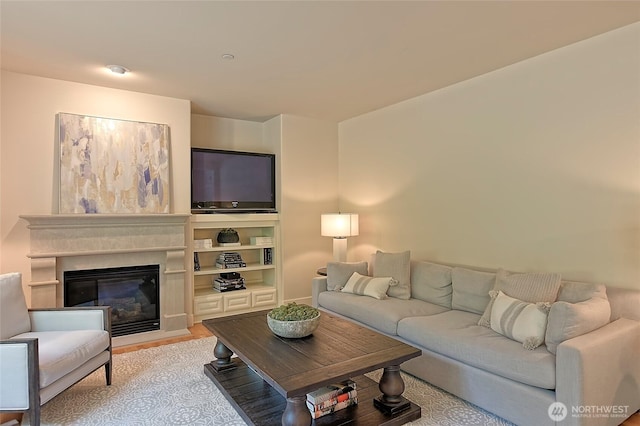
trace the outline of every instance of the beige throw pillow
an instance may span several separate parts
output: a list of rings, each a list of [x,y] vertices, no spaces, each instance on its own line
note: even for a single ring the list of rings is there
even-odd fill
[[[560,274],[554,273],[510,273],[502,269],[497,270],[495,285],[493,290],[497,291],[501,291],[506,295],[527,302],[535,303],[538,302],[554,302],[557,298],[561,283],[561,278]],[[479,325],[491,328],[490,321],[493,300],[490,301],[478,323]]]
[[[372,277],[364,276],[356,272],[355,271],[342,290],[342,292],[368,296],[378,299],[387,299],[387,291],[393,280],[391,277]]]
[[[549,302],[529,303],[507,296],[501,291],[492,291],[491,328],[495,331],[513,340],[523,343],[523,347],[528,350],[532,350],[541,345],[544,341],[549,309],[551,305]]]
[[[408,299],[411,297],[410,278],[410,251],[398,253],[386,253],[381,251],[377,251],[374,256],[373,269],[373,277],[391,277],[397,281],[397,285],[390,287],[388,291],[388,296],[403,299]]]
[[[579,283],[563,283],[557,302],[552,305],[549,316],[545,339],[547,348],[552,353],[556,353],[558,345],[564,341],[593,331],[609,323],[611,315],[611,308],[606,292],[606,287],[602,285]],[[591,296],[587,300],[583,298]]]
[[[331,262],[327,263],[327,289],[330,291],[339,291],[344,287],[351,276],[355,271],[363,275],[367,275],[368,271],[368,264],[365,260],[361,262]]]

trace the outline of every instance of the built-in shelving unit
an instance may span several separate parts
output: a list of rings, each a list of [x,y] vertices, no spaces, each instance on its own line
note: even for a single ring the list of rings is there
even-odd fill
[[[279,218],[277,213],[248,214],[195,214],[191,216],[190,227],[191,235],[190,242],[193,300],[192,322],[199,322],[205,319],[261,310],[277,306],[282,297],[279,243]],[[220,274],[226,272],[238,272],[245,280],[246,289],[223,292],[213,289],[213,282]],[[239,252],[247,266],[225,269],[216,267],[216,260],[223,252]],[[221,246],[216,242],[218,233],[225,228],[235,228],[240,238],[240,246]],[[252,244],[252,237],[269,237],[270,242],[263,244]],[[212,241],[212,247],[206,248],[196,244],[196,240],[208,240]],[[265,261],[265,249],[270,252],[271,258]],[[195,266],[196,254],[198,259],[199,269]]]

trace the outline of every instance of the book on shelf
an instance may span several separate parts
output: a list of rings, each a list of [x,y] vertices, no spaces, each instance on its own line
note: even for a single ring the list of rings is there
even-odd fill
[[[237,278],[233,279],[225,279],[221,277],[219,277],[214,279],[214,284],[217,284],[216,283],[221,286],[225,286],[244,285],[246,280],[242,277]]]
[[[217,261],[215,266],[219,269],[228,269],[246,267],[246,263],[244,262],[223,262]]]
[[[214,282],[213,288],[215,291],[222,292],[226,292],[246,289],[245,285],[244,284],[229,286],[220,286],[219,284],[215,283]]]
[[[269,265],[273,264],[273,249],[271,248],[263,248],[260,252],[260,263],[265,265]]]
[[[311,411],[321,411],[329,408],[337,404],[357,397],[357,390],[353,389],[353,390],[340,394],[334,397],[324,401],[317,404],[314,404],[307,400],[306,402],[308,407]]]
[[[236,252],[222,252],[218,257],[216,261],[216,267],[220,269],[239,268],[246,267],[246,264],[241,257],[240,253]]]
[[[199,260],[199,256],[197,252],[194,252],[194,271],[200,271],[201,269],[200,261]]]
[[[358,404],[357,396],[343,401],[323,409],[313,410],[313,406],[309,406],[309,401],[307,401],[308,407],[310,410],[311,415],[314,420],[321,417],[335,412]]]
[[[218,255],[218,259],[221,260],[225,260],[242,261],[242,257],[240,253],[238,252],[223,252]]]
[[[245,279],[235,272],[231,274],[220,274],[223,275],[230,275],[233,277],[226,278],[222,276],[217,277],[213,281],[213,289],[222,292],[238,290],[246,289],[245,284]]]
[[[307,401],[311,402],[314,406],[325,401],[356,389],[356,384],[352,379],[347,379],[347,380],[320,388],[314,391],[307,394]]]

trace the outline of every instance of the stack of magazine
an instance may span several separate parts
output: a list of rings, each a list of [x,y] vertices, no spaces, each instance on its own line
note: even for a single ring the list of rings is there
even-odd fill
[[[358,402],[357,398],[356,383],[350,379],[346,381],[327,386],[307,394],[307,406],[311,413],[312,418],[316,419],[323,416],[357,404]]]
[[[242,267],[246,267],[246,263],[243,260],[239,252],[222,252],[218,257],[216,261],[216,267],[222,269],[238,268]]]
[[[214,289],[220,292],[224,292],[236,290],[246,289],[245,284],[245,279],[241,277],[239,273],[235,272],[226,273],[220,274],[220,276],[214,279],[213,284]]]

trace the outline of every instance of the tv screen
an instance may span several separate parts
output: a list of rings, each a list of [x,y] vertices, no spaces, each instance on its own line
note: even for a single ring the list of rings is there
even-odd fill
[[[196,148],[191,148],[191,199],[193,212],[266,211],[276,211],[275,176],[275,158],[274,154]]]

